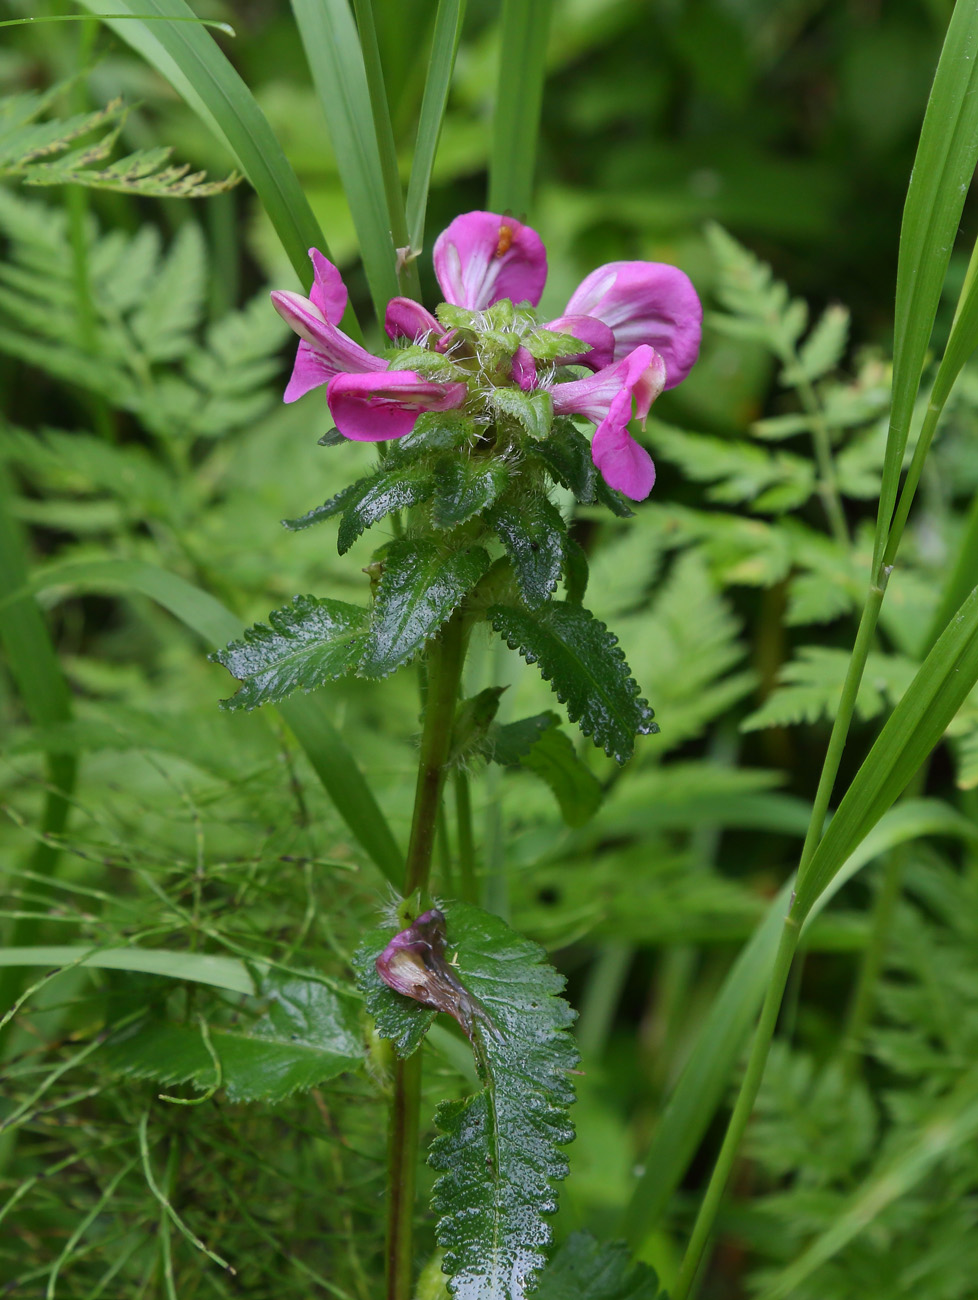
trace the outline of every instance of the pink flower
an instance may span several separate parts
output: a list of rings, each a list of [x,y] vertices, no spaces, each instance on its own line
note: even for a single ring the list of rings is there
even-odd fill
[[[285,400],[291,402],[318,385],[327,384],[327,401],[340,433],[353,440],[379,441],[403,436],[411,430],[421,412],[457,409],[499,383],[499,372],[480,374],[479,349],[456,352],[457,335],[478,336],[481,314],[504,300],[536,307],[542,294],[547,274],[546,250],[537,232],[514,218],[480,210],[458,216],[436,240],[433,255],[435,273],[447,303],[473,314],[474,325],[448,329],[419,303],[399,296],[389,303],[384,321],[387,336],[455,356],[461,369],[448,382],[412,370],[396,370],[349,338],[336,325],[346,307],[347,292],[336,268],[315,250],[311,250],[316,280],[308,298],[289,292],[273,292],[273,303],[301,340]],[[684,380],[699,353],[702,308],[694,287],[682,270],[662,263],[620,260],[595,269],[573,292],[564,313],[543,328],[579,339],[584,348],[555,360],[556,367],[577,365],[595,372],[588,377],[563,379],[548,369],[542,376],[534,357],[553,353],[533,352],[533,326],[525,311],[517,316],[518,347],[511,355],[509,381],[526,392],[543,386],[551,393],[555,415],[583,415],[597,424],[592,446],[593,462],[608,483],[636,501],[647,497],[656,477],[650,456],[626,431],[632,416],[644,420],[655,397]]]
[[[284,400],[291,403],[317,386],[327,384],[327,402],[339,433],[354,441],[382,441],[408,434],[423,411],[452,409],[463,405],[468,395],[465,383],[439,383],[428,380],[412,370],[390,371],[386,362],[367,351],[338,328],[334,321],[342,317],[348,294],[337,269],[315,248],[310,253],[314,268],[314,283],[308,299],[294,292],[274,291],[271,295],[275,308],[301,339]],[[420,305],[411,304],[427,317]]]
[[[626,426],[632,416],[633,401],[635,408],[635,417],[644,421],[653,402],[665,386],[665,367],[662,357],[650,346],[641,344],[620,361],[605,367],[588,377],[554,385],[551,390],[555,414],[579,414],[595,421],[597,427],[592,443],[592,459],[607,483],[634,500],[645,500],[655,483],[655,468],[649,453],[628,434]]]

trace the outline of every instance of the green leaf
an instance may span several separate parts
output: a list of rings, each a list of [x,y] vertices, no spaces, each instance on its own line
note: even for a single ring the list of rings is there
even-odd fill
[[[586,592],[589,579],[589,564],[587,554],[584,549],[569,533],[564,540],[564,582],[569,603],[578,605],[582,604]]]
[[[434,542],[417,539],[398,539],[389,546],[383,560],[383,568],[374,603],[364,652],[359,665],[359,674],[369,677],[384,677],[413,657],[448,618],[467,593],[489,569],[490,561],[487,552],[479,546],[447,553]]]
[[[546,65],[547,43],[552,5],[551,0],[504,0],[501,21],[498,76],[489,164],[489,211],[528,213],[532,205],[532,185]]]
[[[263,1012],[253,1021],[242,1020],[233,1027],[209,1023],[206,1034],[219,1063],[219,1075],[201,1028],[151,1017],[111,1038],[104,1051],[109,1067],[130,1077],[151,1078],[163,1084],[191,1083],[198,1090],[210,1090],[220,1081],[230,1102],[281,1101],[296,1092],[314,1087],[362,1064],[364,1050],[358,1022],[359,1003],[353,997],[343,997],[319,982],[271,971],[261,979],[257,995]]]
[[[439,0],[413,156],[405,206],[409,242],[412,249],[420,251],[423,244],[425,217],[433,163],[444,116],[464,17],[465,6],[463,0]]]
[[[505,464],[495,459],[476,460],[464,455],[455,455],[441,461],[438,466],[435,484],[432,519],[438,528],[454,528],[489,508],[509,483],[509,470]]]
[[[740,723],[743,731],[816,722],[821,718],[833,719],[838,710],[850,657],[848,651],[820,646],[803,646],[798,649],[796,658],[783,665],[779,674],[779,685],[762,706]],[[905,657],[871,652],[867,659],[866,671],[860,684],[855,711],[864,720],[877,716],[890,704],[897,700],[910,683],[917,665]]]
[[[545,1259],[542,1249],[552,1236],[545,1216],[557,1210],[554,1182],[566,1176],[568,1164],[558,1148],[574,1137],[566,1111],[575,1098],[570,1073],[579,1058],[569,1028],[575,1014],[558,995],[564,979],[543,962],[544,949],[518,936],[497,916],[460,902],[445,907],[445,950],[429,968],[429,980],[436,985],[451,953],[451,979],[469,994],[469,1006],[459,1012],[472,1044],[483,1087],[474,1097],[441,1103],[434,1118],[443,1135],[434,1141],[428,1162],[441,1174],[434,1187],[433,1205],[440,1218],[437,1231],[453,1295],[491,1300],[522,1300]],[[368,996],[375,1007],[386,997],[390,1007],[389,1020],[395,1039],[413,1038],[420,1021],[410,999],[384,986]],[[360,959],[370,984],[369,961]]]
[[[210,128],[227,143],[254,188],[302,283],[308,287],[312,277],[307,250],[313,245],[329,256],[326,241],[294,172],[251,92],[209,33],[195,22],[108,21],[108,25],[162,74]],[[192,9],[181,0],[81,0],[85,8],[95,15],[114,15],[195,18]]]
[[[361,48],[355,24],[347,0],[292,0],[292,7],[322,110],[325,116],[343,187],[357,231],[363,262],[377,318],[383,322],[386,303],[399,293],[392,228],[403,223],[403,206],[398,214],[390,212]]]
[[[549,786],[557,799],[563,820],[569,825],[576,827],[585,824],[596,812],[603,799],[603,790],[599,781],[579,758],[569,737],[560,729],[558,715],[548,712],[520,721],[496,727],[489,733],[484,749],[490,760],[508,766],[519,766],[533,772]]]
[[[896,799],[939,741],[957,712],[978,681],[978,587],[968,597],[929,654],[883,728],[874,745],[854,777],[798,885],[797,907],[811,905],[867,833]]]
[[[506,503],[493,510],[489,521],[503,543],[510,558],[521,594],[529,606],[535,607],[549,601],[563,570],[566,526],[558,510],[545,496],[537,495],[512,504]]]
[[[896,290],[892,405],[882,480],[873,564],[876,572],[885,549],[922,371],[964,202],[974,175],[978,151],[978,19],[971,4],[961,3],[954,6],[928,102],[908,190],[901,228]]]
[[[708,499],[726,504],[747,502],[751,511],[777,513],[798,508],[809,499],[815,489],[815,472],[810,461],[783,451],[773,451],[748,443],[690,433],[657,423],[654,429],[655,444],[658,452],[682,468],[685,478],[714,484],[707,493]]]
[[[831,304],[825,310],[798,351],[798,364],[785,367],[780,377],[782,384],[791,385],[814,381],[836,368],[842,359],[848,339],[850,320],[850,314],[847,308],[839,304]]]
[[[534,1300],[650,1300],[665,1299],[665,1293],[660,1290],[656,1274],[646,1264],[634,1261],[624,1243],[599,1243],[589,1232],[574,1232],[561,1246],[542,1273]]]
[[[345,554],[365,530],[394,511],[416,505],[429,498],[435,490],[435,479],[428,467],[413,465],[383,472],[357,485],[359,491],[351,491],[344,503],[344,510],[337,538],[337,547],[340,554]]]
[[[514,419],[531,438],[539,442],[549,436],[553,422],[553,402],[550,393],[543,389],[525,392],[518,388],[496,388],[491,390],[491,401],[496,412]]]
[[[324,683],[353,672],[363,649],[367,610],[340,601],[296,595],[291,604],[268,615],[270,626],[258,624],[247,630],[242,640],[230,642],[226,649],[212,653],[211,659],[220,663],[243,684],[235,695],[221,704],[228,709],[252,709],[264,703],[275,703],[300,689],[308,693]]]
[[[518,650],[528,663],[537,663],[560,700],[565,703],[570,720],[579,723],[581,730],[621,764],[631,756],[635,736],[657,732],[651,707],[642,699],[615,638],[605,625],[581,607],[552,600],[538,610],[524,610],[502,605],[493,605],[488,613],[494,629],[502,634],[511,648]]]
[[[282,521],[284,527],[291,531],[299,531],[342,513],[350,502],[359,499],[369,484],[377,481],[375,477],[361,479],[347,486],[320,506],[315,507],[302,516]]]
[[[136,947],[95,949],[90,945],[42,945],[0,948],[0,966],[83,967],[97,969],[118,970],[156,975],[176,980],[202,984],[238,993],[251,994],[255,992],[255,984],[244,963],[238,959],[206,954],[146,949]]]
[[[594,502],[598,474],[592,459],[589,443],[569,420],[557,419],[550,437],[527,448],[527,454],[543,463],[554,480],[560,485],[569,489],[581,504],[590,504]]]

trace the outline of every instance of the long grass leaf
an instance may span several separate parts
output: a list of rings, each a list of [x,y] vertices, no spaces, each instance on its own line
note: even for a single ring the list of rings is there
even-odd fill
[[[232,152],[257,195],[302,283],[308,287],[312,275],[307,250],[314,245],[327,253],[326,240],[294,172],[253,95],[209,33],[195,22],[172,22],[108,21],[115,32],[159,71]],[[131,18],[140,13],[179,19],[196,17],[182,0],[80,0],[93,15],[117,14]]]
[[[978,680],[978,588],[974,589],[922,664],[856,774],[811,859],[799,878],[796,913],[802,917],[849,855],[901,793],[938,742]]]
[[[978,159],[978,7],[973,0],[958,0],[951,18],[925,114],[903,216],[896,287],[893,397],[882,481],[873,569],[882,561],[922,370],[949,261],[964,202]]]
[[[423,246],[425,219],[433,165],[446,107],[465,13],[465,0],[440,0],[437,12],[427,75],[421,108],[406,201],[406,218],[409,244],[413,251],[420,252]]]
[[[222,956],[137,948],[109,948],[97,950],[81,945],[42,945],[0,948],[0,968],[51,967],[84,967],[119,970],[158,975],[178,980],[204,984],[234,992],[252,995],[255,991],[254,983],[244,963],[237,959]]]
[[[545,72],[547,42],[553,0],[504,0],[501,23],[499,67],[489,166],[489,210],[496,212],[510,212],[517,217],[527,214],[530,209]]]
[[[71,717],[71,696],[45,621],[29,588],[27,561],[21,532],[10,511],[11,486],[4,469],[0,465],[0,643],[5,653],[7,666],[31,721],[39,727],[66,721]],[[41,838],[32,854],[31,871],[41,879],[54,875],[60,854],[55,841],[65,828],[77,772],[77,761],[74,755],[50,755],[46,758],[49,787],[40,821]],[[14,922],[6,940],[11,944],[31,944],[35,939],[42,923],[37,917],[21,917]],[[21,980],[18,972],[5,972],[0,978],[0,1011],[15,1001]]]
[[[386,820],[354,756],[329,717],[324,698],[317,692],[280,703],[277,709],[299,742],[336,808],[361,846],[392,884],[401,885],[404,859]],[[35,589],[48,589],[64,586],[86,589],[136,592],[156,601],[213,646],[220,647],[243,634],[243,624],[215,598],[175,574],[141,561],[101,560],[52,567],[35,574]]]
[[[664,1110],[642,1164],[644,1170],[623,1218],[622,1231],[636,1251],[659,1223],[724,1098],[755,1021],[765,991],[791,898],[793,881],[788,883],[774,900],[762,922],[731,968],[698,1034],[696,1044]],[[978,839],[978,830],[969,820],[938,800],[908,800],[889,812],[853,853],[812,908],[806,930],[839,889],[863,867],[897,845],[928,835],[952,836],[973,841]]]
[[[362,51],[347,0],[291,0],[315,87],[326,119],[338,167],[358,237],[364,268],[378,320],[383,320],[387,301],[398,294],[393,226],[384,179]]]

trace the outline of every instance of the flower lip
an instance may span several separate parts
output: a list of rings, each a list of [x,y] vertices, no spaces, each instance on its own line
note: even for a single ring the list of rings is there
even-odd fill
[[[382,373],[341,373],[330,379],[327,391],[327,401],[338,431],[348,439],[358,441],[383,441],[400,437],[410,432],[422,412],[452,410],[462,406],[469,395],[463,382],[447,383],[431,381],[413,371],[386,371]]]
[[[482,310],[503,299],[538,305],[546,279],[547,261],[544,245],[536,231],[514,218],[484,211],[474,211],[456,217],[436,240],[433,252],[435,274],[447,302],[472,310]]]

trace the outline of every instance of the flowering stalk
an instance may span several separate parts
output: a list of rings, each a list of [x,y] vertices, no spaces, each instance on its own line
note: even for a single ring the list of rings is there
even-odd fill
[[[556,720],[552,712],[503,726],[494,722],[501,692],[492,689],[458,702],[469,629],[481,620],[540,671],[586,735],[622,764],[632,754],[635,738],[658,729],[612,633],[583,606],[587,560],[549,494],[557,484],[585,505],[602,504],[621,517],[651,492],[656,476],[650,453],[628,429],[632,419],[644,422],[659,393],[683,381],[698,353],[702,312],[696,291],[682,270],[656,262],[613,262],[587,275],[557,318],[541,324],[535,314],[547,276],[546,252],[537,232],[510,217],[474,211],[456,218],[433,245],[434,270],[445,299],[435,314],[411,298],[394,297],[385,310],[384,328],[391,344],[382,356],[368,351],[338,328],[349,296],[338,270],[315,249],[311,295],[275,291],[273,305],[301,339],[285,398],[290,403],[323,386],[338,438],[391,444],[378,470],[286,525],[298,530],[339,515],[338,550],[344,554],[370,526],[401,511],[406,525],[373,555],[369,606],[301,595],[216,656],[244,685],[227,707],[253,707],[349,674],[378,679],[423,655],[427,677],[414,806],[403,883],[405,928],[366,957],[360,980],[379,1030],[398,1047],[389,1114],[386,1300],[412,1300],[412,1237],[421,1087],[420,1039],[402,1019],[405,998],[456,1017],[478,1051],[479,1070],[503,1108],[491,1121],[508,1127],[508,1141],[476,1154],[458,1126],[437,1149],[446,1271],[472,1279],[486,1267],[512,1279],[514,1299],[540,1268],[556,1196],[551,1184],[567,1174],[560,1148],[574,1133],[564,1113],[574,1097],[568,1073],[576,1061],[558,975],[539,969],[539,955],[492,916],[461,903],[410,915],[428,891],[446,778],[455,769],[461,889],[470,901],[476,878],[465,767],[476,759],[517,767]],[[446,917],[468,917],[485,968],[502,959],[490,1017],[444,954]],[[522,1104],[527,1076],[534,1080],[534,1106]],[[578,425],[581,419],[595,425],[590,445]]]

